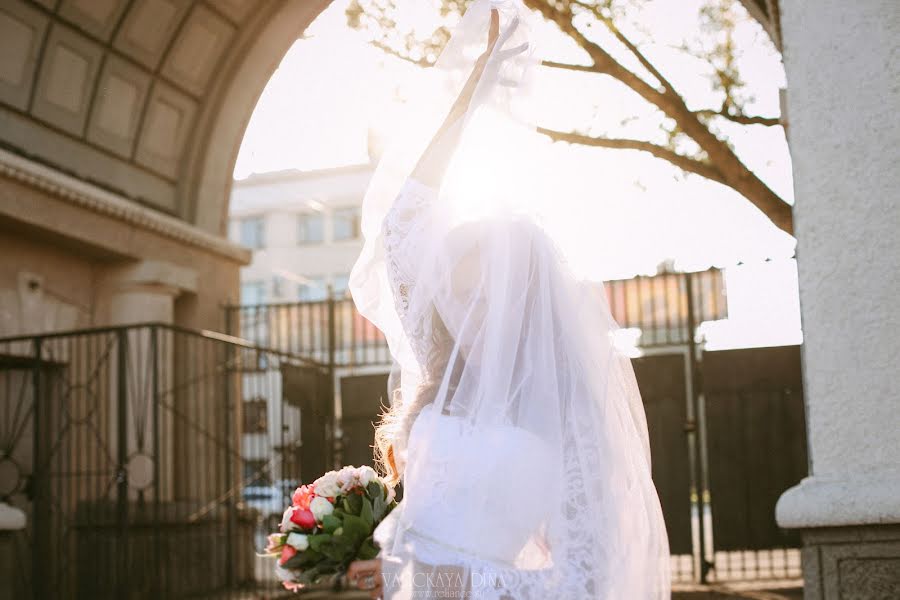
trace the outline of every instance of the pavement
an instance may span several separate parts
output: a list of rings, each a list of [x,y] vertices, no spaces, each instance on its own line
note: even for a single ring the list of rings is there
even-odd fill
[[[751,582],[711,584],[702,585],[696,584],[679,584],[673,587],[672,600],[679,600],[803,600],[802,580],[794,579]]]

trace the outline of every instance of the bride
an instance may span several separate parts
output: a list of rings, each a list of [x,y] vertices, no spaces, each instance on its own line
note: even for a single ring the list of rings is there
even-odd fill
[[[525,207],[552,182],[521,149],[522,111],[536,63],[530,38],[530,16],[519,0],[474,0],[433,69],[429,69],[424,99],[409,108],[403,134],[384,154],[364,200],[362,226],[367,241],[351,274],[350,288],[358,310],[384,332],[401,375],[389,408],[376,429],[376,453],[389,481],[403,483],[403,501],[375,530],[379,559],[352,563],[348,580],[376,598],[610,599],[669,598],[669,559],[666,532],[651,475],[646,421],[630,362],[612,346],[613,323],[603,291],[575,278],[536,216]]]

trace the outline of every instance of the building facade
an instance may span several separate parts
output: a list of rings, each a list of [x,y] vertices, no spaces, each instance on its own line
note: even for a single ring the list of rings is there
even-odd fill
[[[241,270],[240,304],[254,304],[321,300],[327,297],[330,288],[337,297],[346,295],[350,270],[362,247],[360,224],[360,210],[363,197],[374,167],[368,164],[306,172],[284,171],[254,175],[234,183],[230,205],[229,239],[254,251],[251,262]]]

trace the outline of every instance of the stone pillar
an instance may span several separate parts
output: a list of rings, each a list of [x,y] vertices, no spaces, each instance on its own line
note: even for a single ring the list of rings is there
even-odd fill
[[[197,292],[197,273],[190,269],[162,261],[143,261],[112,269],[104,280],[109,294],[109,320],[111,325],[127,325],[150,322],[168,324],[174,323],[175,301],[181,294]],[[128,461],[129,493],[135,498],[142,489],[153,487],[154,460],[147,440],[152,439],[152,403],[141,397],[131,396],[149,393],[147,385],[128,390]],[[158,466],[160,474],[159,490],[160,500],[170,500],[173,496],[175,472],[175,446],[179,436],[190,436],[173,418],[171,410],[160,410],[158,414],[158,439],[161,462]],[[174,332],[159,327],[155,332],[156,340],[157,388],[163,391],[171,389],[179,366],[175,359]],[[130,369],[151,369],[152,340],[150,328],[139,328],[126,333]],[[111,412],[111,424],[115,425],[118,406],[118,399],[114,392],[110,400]],[[110,369],[111,390],[116,390],[118,371]],[[165,396],[159,400],[165,405],[172,403],[171,397]],[[146,431],[136,432],[134,423],[141,423]],[[116,432],[110,431],[110,440],[117,440]],[[131,380],[139,380],[139,374],[130,374]],[[139,410],[145,411],[144,415],[134,415]]]
[[[197,273],[190,269],[162,261],[152,261],[148,260],[111,270],[106,281],[110,293],[109,322],[113,325],[124,325],[145,322],[159,322],[171,324],[174,320],[174,303],[176,298],[183,293],[197,293]]]
[[[900,293],[900,207],[900,120],[897,113],[900,108],[900,5],[894,0],[839,1],[781,0],[784,61],[788,79],[787,114],[796,196],[795,217],[804,346],[804,372],[811,475],[782,496],[776,510],[780,526],[802,530],[804,541],[803,563],[807,599],[900,598],[900,321],[897,304]]]

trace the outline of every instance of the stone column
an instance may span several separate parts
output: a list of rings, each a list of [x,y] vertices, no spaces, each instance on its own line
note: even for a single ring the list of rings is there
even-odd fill
[[[183,293],[197,293],[197,273],[193,270],[166,262],[147,260],[123,267],[112,269],[106,280],[110,294],[109,321],[111,325],[124,325],[145,322],[160,322],[170,324],[174,322],[174,300]]]
[[[780,526],[803,530],[805,598],[900,598],[900,320],[897,304],[900,293],[900,197],[900,60],[900,7],[895,0],[848,2],[844,0],[781,0],[784,59],[788,82],[787,114],[796,196],[795,215],[804,347],[804,372],[811,475],[780,498],[776,514]]]
[[[103,282],[109,294],[109,321],[111,325],[127,325],[152,322],[166,324],[173,324],[175,300],[184,293],[197,293],[197,273],[193,270],[166,262],[148,260],[112,269]],[[152,439],[152,402],[131,395],[151,393],[147,384],[129,386],[127,465],[130,495],[135,496],[143,489],[154,487],[152,449],[147,440]],[[174,496],[175,482],[175,440],[190,434],[182,431],[184,425],[174,421],[172,410],[158,411],[160,470],[159,494],[161,500],[169,500]],[[168,329],[159,328],[155,330],[156,342],[157,388],[163,395],[159,400],[162,406],[172,406],[173,398],[165,393],[172,388],[176,369],[181,368],[175,361],[175,334]],[[150,328],[138,328],[127,333],[129,369],[143,370],[147,377],[152,369],[152,341]],[[115,427],[118,402],[116,395],[117,370],[111,370],[111,427]],[[136,372],[128,375],[130,381],[149,381]],[[135,423],[142,423],[145,431],[135,432]],[[111,447],[115,447],[116,433],[110,432]],[[144,415],[136,415],[133,411],[145,411]],[[143,438],[143,447],[137,442]]]

